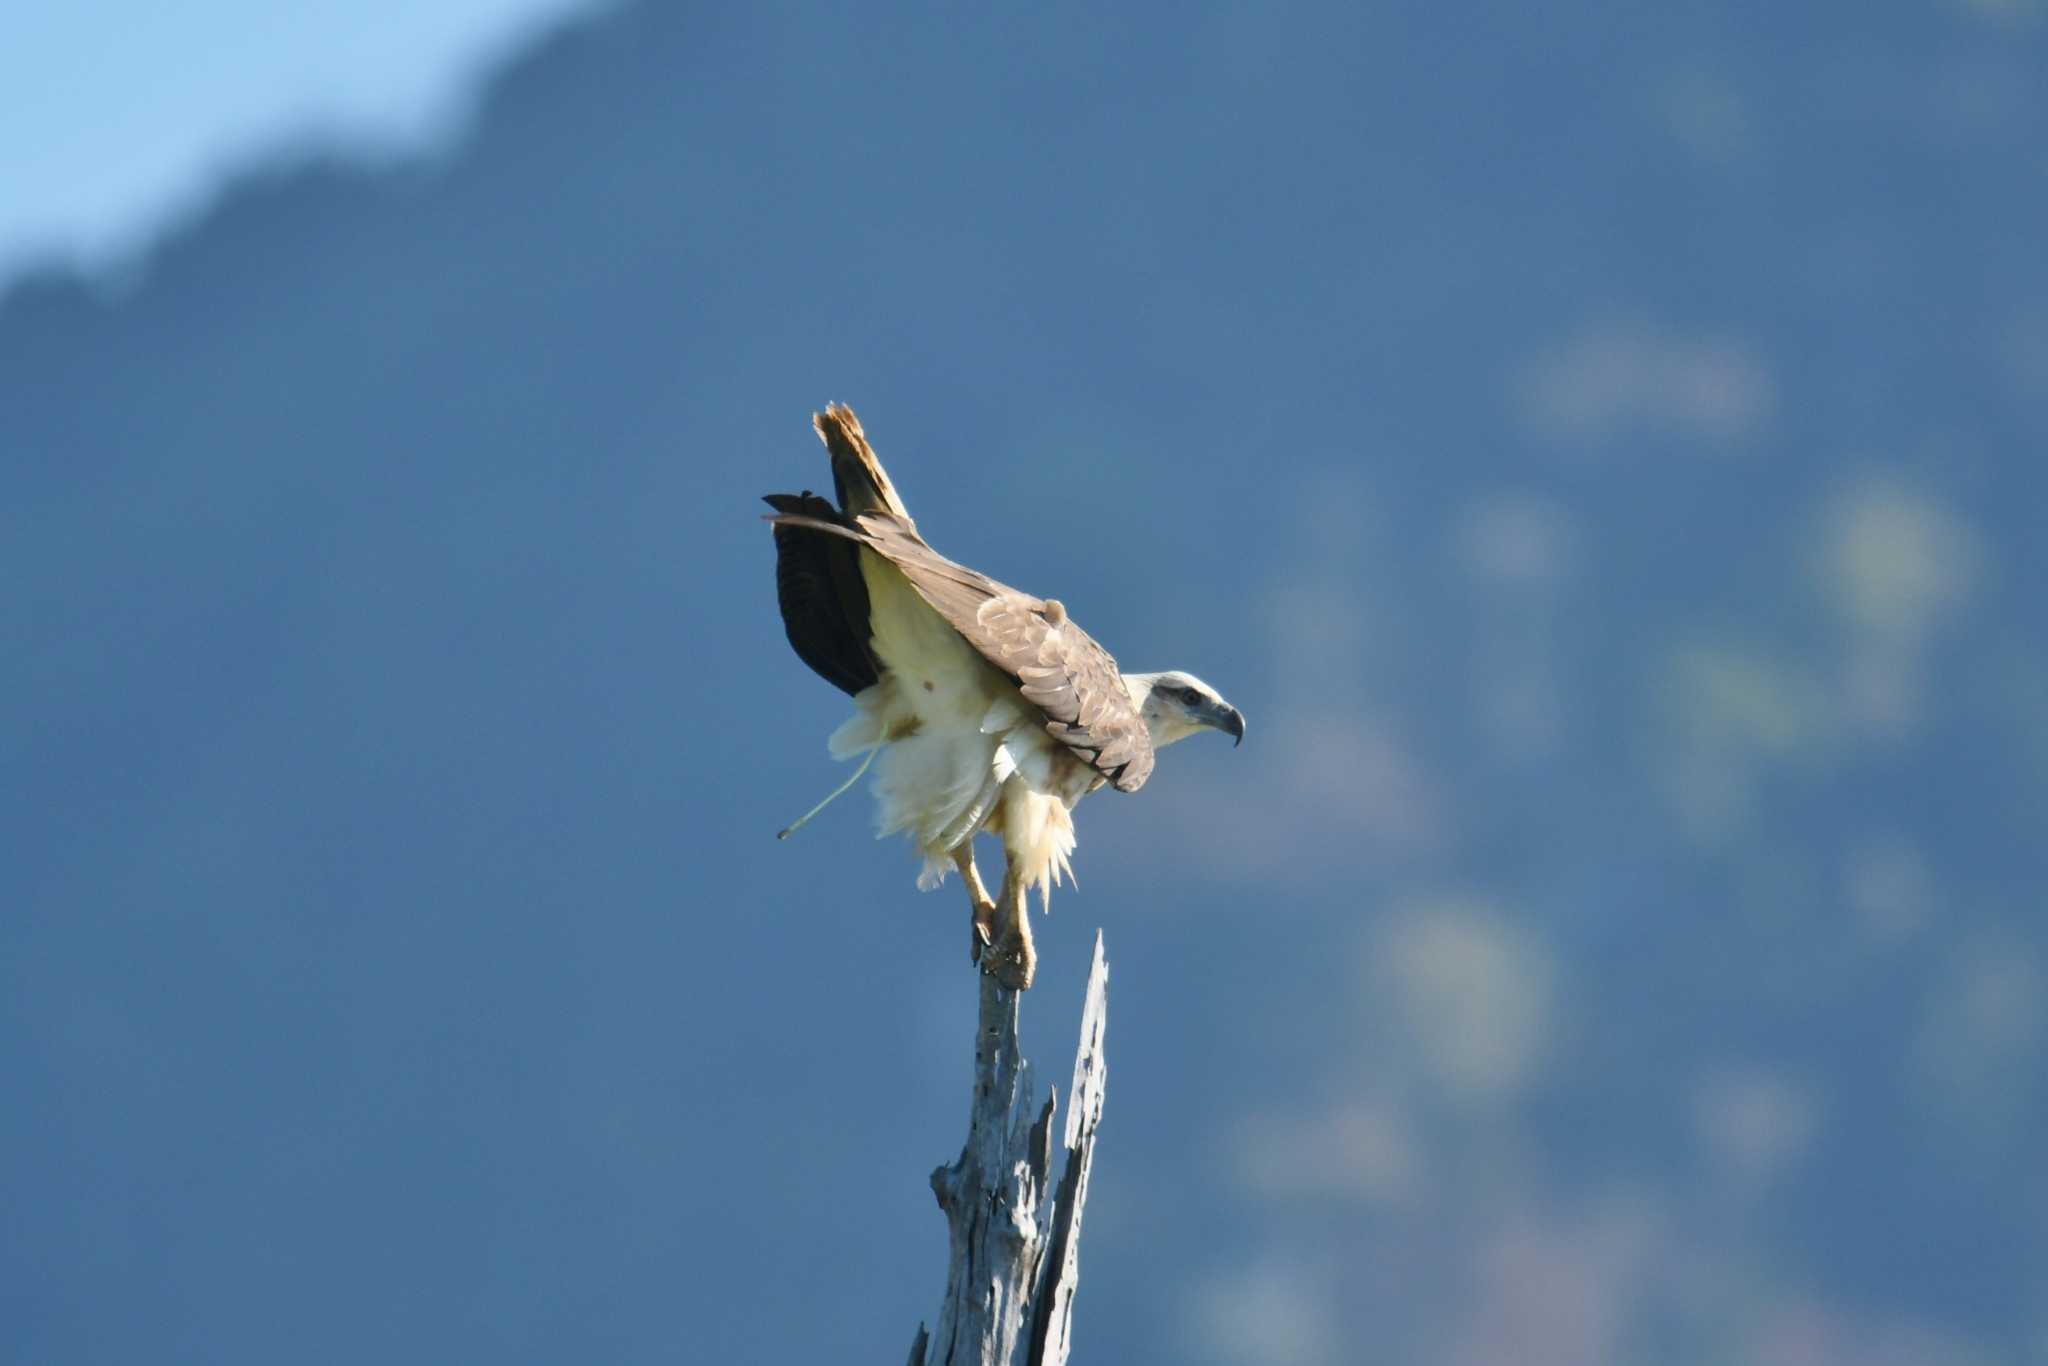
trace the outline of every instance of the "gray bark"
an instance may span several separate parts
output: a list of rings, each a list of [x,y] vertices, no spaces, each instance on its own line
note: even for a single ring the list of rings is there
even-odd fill
[[[968,1136],[958,1161],[933,1171],[931,1185],[950,1226],[950,1258],[945,1296],[934,1333],[920,1325],[908,1366],[1063,1366],[1068,1357],[1081,1220],[1106,1080],[1104,1041],[1108,968],[1098,932],[1088,982],[1063,1141],[1065,1164],[1057,1185],[1048,1192],[1056,1087],[1034,1114],[1030,1065],[1021,1055],[1018,1039],[1018,994],[985,975],[981,979],[973,1098]]]

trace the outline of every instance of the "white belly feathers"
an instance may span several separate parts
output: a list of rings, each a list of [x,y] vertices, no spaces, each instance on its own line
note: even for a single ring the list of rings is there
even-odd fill
[[[1049,899],[1050,886],[1071,873],[1069,861],[1075,841],[1069,808],[1094,785],[1096,775],[1045,732],[1042,715],[1023,700],[1012,681],[988,663],[917,594],[899,570],[864,548],[860,560],[869,596],[873,647],[884,668],[880,681],[855,696],[856,713],[835,731],[828,742],[835,758],[848,758],[883,744],[877,763],[878,835],[907,832],[925,857],[918,886],[935,887],[950,868],[953,850],[982,828],[1001,836],[1013,875]]]

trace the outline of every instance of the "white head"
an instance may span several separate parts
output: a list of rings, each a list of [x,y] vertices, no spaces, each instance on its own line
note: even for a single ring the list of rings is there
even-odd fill
[[[1204,729],[1215,729],[1231,735],[1240,744],[1245,732],[1244,716],[1203,681],[1186,672],[1168,671],[1159,673],[1123,674],[1124,682],[1145,721],[1155,750]]]

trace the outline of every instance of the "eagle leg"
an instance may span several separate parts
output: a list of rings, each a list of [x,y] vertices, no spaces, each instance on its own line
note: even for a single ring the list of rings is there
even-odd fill
[[[979,963],[983,950],[993,939],[996,907],[980,877],[975,863],[971,835],[953,850],[953,860],[969,893],[972,909],[970,960]]]
[[[1019,879],[1015,863],[1007,863],[1002,890],[995,907],[998,918],[992,941],[982,955],[982,970],[997,978],[1003,985],[1017,991],[1028,989],[1034,977],[1036,956],[1027,915],[1026,901],[1028,886]]]

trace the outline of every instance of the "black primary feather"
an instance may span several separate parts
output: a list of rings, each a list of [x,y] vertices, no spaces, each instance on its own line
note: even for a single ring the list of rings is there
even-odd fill
[[[777,554],[777,596],[788,639],[796,653],[813,671],[851,696],[878,682],[879,669],[870,644],[868,594],[859,563],[858,543],[806,527],[779,523],[772,528]],[[763,498],[779,514],[805,516],[832,523],[840,522],[840,514],[824,499],[808,491],[800,495],[772,494]]]

